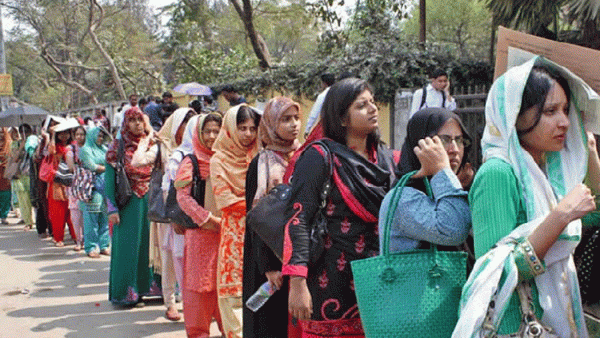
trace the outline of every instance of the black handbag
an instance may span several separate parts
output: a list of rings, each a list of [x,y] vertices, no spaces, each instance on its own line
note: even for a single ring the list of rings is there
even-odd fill
[[[177,192],[173,180],[171,182],[166,202],[166,215],[170,220],[170,222],[180,225],[186,228],[199,228],[199,225],[194,222],[192,218],[185,213],[180,207],[177,201]],[[204,205],[204,197],[206,185],[206,181],[200,179],[200,174],[196,156],[192,154],[189,154],[185,156],[190,158],[193,166],[193,178],[191,191],[191,195],[200,205]]]
[[[287,210],[291,202],[291,193],[292,187],[288,184],[280,184],[270,190],[268,194],[260,198],[257,203],[247,214],[246,218],[247,226],[251,228],[269,247],[280,260],[283,260],[283,242],[285,226],[289,220],[286,218]],[[325,151],[329,168],[329,175],[323,186],[319,197],[321,202],[319,209],[316,214],[311,228],[310,245],[309,264],[313,264],[317,262],[323,254],[324,248],[324,240],[327,235],[327,219],[325,213],[327,202],[327,198],[331,190],[334,167],[333,156],[326,144],[320,141],[315,141],[305,149],[308,149],[314,145],[320,145]]]
[[[164,169],[162,165],[161,150],[160,152],[160,145],[154,167],[151,176],[148,195],[148,211],[147,216],[150,221],[161,223],[167,223],[171,222],[170,218],[166,216],[165,201],[163,194],[162,184],[164,173]]]
[[[115,201],[117,205],[118,209],[123,209],[127,204],[131,198],[133,194],[127,175],[125,171],[123,162],[124,148],[124,143],[123,139],[119,139],[119,145],[118,158],[115,169]]]

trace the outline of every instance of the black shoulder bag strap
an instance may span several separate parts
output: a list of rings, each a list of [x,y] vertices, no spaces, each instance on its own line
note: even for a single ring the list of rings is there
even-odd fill
[[[198,202],[200,197],[201,198],[204,196],[196,196],[200,193],[197,190],[198,177],[200,177],[199,167],[198,165],[196,156],[192,153],[188,154],[183,157],[189,157],[192,163],[193,169],[193,173],[192,177],[193,177],[191,192],[191,196]]]
[[[423,108],[424,104],[426,103],[427,93],[427,85],[425,85],[422,89],[422,97],[420,107],[419,105],[419,110]]]
[[[314,145],[318,145],[322,147],[325,152],[326,159],[325,160],[329,167],[329,173],[328,177],[323,186],[321,190],[320,197],[321,201],[320,208],[322,211],[326,206],[327,202],[327,198],[331,190],[333,184],[334,166],[334,161],[333,154],[325,143],[321,141],[316,141],[311,144]]]

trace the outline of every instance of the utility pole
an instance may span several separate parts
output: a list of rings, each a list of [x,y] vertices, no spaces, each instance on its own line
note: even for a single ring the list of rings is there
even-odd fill
[[[421,45],[423,49],[425,48],[426,38],[426,0],[420,0],[419,3],[419,11],[420,17],[419,15],[420,21],[419,19],[420,24],[419,39]]]

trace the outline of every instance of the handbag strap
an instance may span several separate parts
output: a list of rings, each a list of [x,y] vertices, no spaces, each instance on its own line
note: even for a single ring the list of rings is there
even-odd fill
[[[162,159],[161,148],[161,144],[159,143],[157,143],[158,150],[154,164],[154,168],[158,170],[162,170],[163,165]]]
[[[124,148],[124,141],[121,137],[119,140],[119,146],[118,157],[117,164],[118,162],[121,166],[121,167],[123,166]]]
[[[393,190],[392,196],[388,208],[385,219],[383,233],[383,239],[382,243],[381,254],[387,258],[390,254],[389,250],[391,233],[391,228],[396,209],[397,209],[403,190],[406,185],[410,180],[418,171],[414,171],[410,172],[401,177],[392,190]],[[425,184],[426,192],[429,197],[433,196],[432,190],[428,179],[425,176],[423,179]],[[432,250],[437,251],[437,247],[435,244],[431,244]]]
[[[334,172],[334,160],[332,152],[324,142],[320,140],[316,140],[308,147],[312,147],[314,145],[318,145],[322,147],[326,155],[326,161],[328,165],[329,169],[329,174],[327,179],[324,183],[321,190],[320,195],[320,200],[321,202],[319,210],[321,211],[326,208],[327,203],[327,199],[331,191],[332,187]]]

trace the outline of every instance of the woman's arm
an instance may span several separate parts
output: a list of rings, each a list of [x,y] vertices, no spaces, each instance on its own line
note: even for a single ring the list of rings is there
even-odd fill
[[[313,147],[307,149],[297,162],[292,180],[292,185],[291,196],[295,196],[290,201],[287,212],[288,223],[286,227],[289,234],[289,240],[285,237],[284,246],[284,252],[292,250],[290,257],[284,257],[284,264],[283,271],[284,275],[288,275],[306,277],[308,272],[310,237],[311,225],[319,208],[321,190],[329,174],[329,169],[326,164],[324,156],[317,150]]]
[[[191,190],[192,186],[191,182],[186,185],[181,187],[177,187],[177,201],[181,209],[200,227],[207,225],[217,225],[216,230],[218,230],[218,226],[220,222],[220,218],[213,216],[212,213],[205,209],[191,196]],[[193,166],[189,157],[183,159],[179,168],[179,172],[192,172]]]
[[[158,142],[149,147],[150,140],[152,139],[152,133],[140,140],[137,148],[132,157],[131,165],[135,167],[139,167],[151,164],[155,162],[158,152]]]
[[[319,207],[320,192],[329,174],[329,169],[326,164],[324,156],[312,146],[300,157],[294,169],[291,196],[295,196],[288,207],[289,220],[286,227],[289,237],[284,238],[284,263],[282,271],[283,275],[290,275],[290,290],[288,304],[288,309],[292,316],[301,320],[309,320],[312,315],[312,297],[308,289],[306,278],[308,274],[308,268],[311,224]],[[292,252],[286,257],[285,252]]]
[[[473,182],[469,195],[469,199],[471,210],[475,255],[478,258],[486,253],[502,238],[508,234],[517,226],[518,219],[522,222],[526,221],[524,212],[518,217],[522,209],[518,183],[514,172],[509,164],[499,159],[491,159],[481,166]]]
[[[75,158],[73,148],[75,146],[71,145],[67,147],[67,151],[65,155],[65,161],[70,171],[73,172],[75,169]]]
[[[589,152],[588,157],[588,171],[586,177],[586,184],[592,191],[596,196],[600,191],[600,160],[597,149],[596,144],[596,140],[594,134],[587,132],[588,142],[588,148]]]
[[[391,234],[391,251],[400,251],[412,248],[407,247],[403,248],[401,244],[404,238],[421,241],[425,241],[440,245],[454,246],[460,244],[466,240],[470,229],[471,217],[466,192],[462,189],[461,184],[456,175],[449,169],[445,169],[438,172],[431,180],[431,185],[433,192],[433,198],[418,190],[410,187],[404,187],[397,208],[394,212]],[[383,201],[380,211],[380,220],[383,222],[390,206],[391,198],[393,191],[391,191]],[[381,227],[380,234],[384,233]]]

